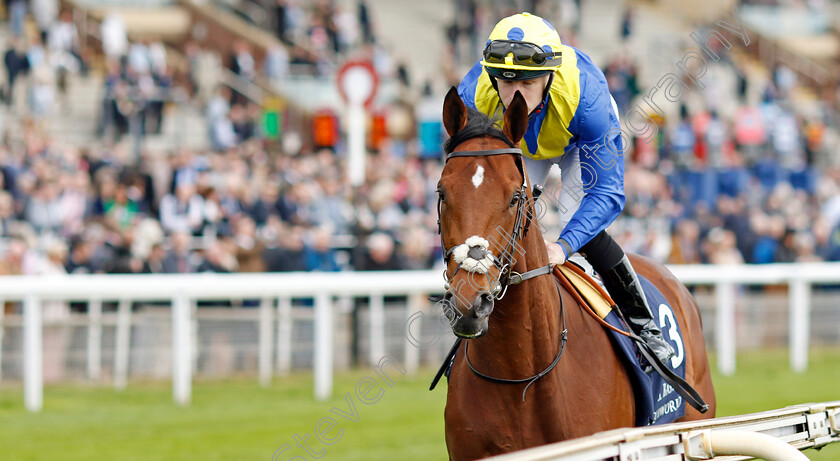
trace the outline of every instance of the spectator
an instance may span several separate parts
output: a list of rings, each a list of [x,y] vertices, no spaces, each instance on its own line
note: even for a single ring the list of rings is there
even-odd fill
[[[32,225],[36,232],[43,233],[58,233],[62,226],[64,217],[59,194],[58,184],[52,181],[44,181],[36,184],[34,195],[30,197],[27,203],[24,216],[27,222]]]
[[[744,260],[742,256],[735,246],[735,237],[732,232],[721,228],[714,228],[708,232],[705,244],[708,262],[712,264],[721,264],[725,265],[738,264],[743,264]]]
[[[184,232],[196,234],[201,230],[204,223],[203,206],[203,201],[200,195],[197,194],[195,185],[189,182],[184,182],[177,185],[174,194],[168,194],[161,199],[160,210],[160,218],[161,224],[165,232]]]
[[[229,115],[231,126],[235,135],[236,142],[237,144],[252,139],[257,133],[256,121],[252,119],[246,109],[243,105],[236,104],[231,107]]]
[[[700,254],[699,229],[695,221],[688,220],[680,220],[674,227],[672,235],[671,253],[668,258],[668,262],[672,264],[697,264],[701,263]]]
[[[277,45],[271,45],[267,51],[263,63],[263,73],[269,81],[276,85],[280,85],[283,80],[289,75],[290,57],[285,47]]]
[[[0,235],[8,236],[15,230],[18,225],[15,215],[13,196],[8,192],[4,191],[0,191]]]
[[[32,73],[28,97],[30,110],[33,117],[40,119],[51,113],[53,108],[55,83],[52,69],[43,60],[38,66],[30,66]]]
[[[201,262],[201,257],[191,249],[191,236],[188,232],[176,231],[171,236],[171,248],[161,262],[161,267],[164,273],[195,273]],[[151,266],[150,269],[155,270]]]
[[[256,64],[248,43],[243,40],[238,40],[234,45],[234,50],[230,58],[230,67],[231,71],[240,77],[245,84],[252,82],[256,75]],[[244,103],[247,101],[246,97],[237,91],[233,91],[230,100],[231,105],[238,103]]]
[[[403,269],[405,265],[403,259],[395,252],[395,244],[393,238],[385,233],[378,232],[370,235],[367,239],[363,254],[361,256],[361,260],[356,267],[357,270],[368,271],[390,271]]]
[[[233,242],[235,243],[235,255],[238,267],[240,272],[266,272],[266,265],[263,259],[263,254],[264,246],[262,241],[258,238],[256,224],[249,216],[240,215],[236,220],[234,224]]]
[[[8,17],[10,21],[10,27],[14,37],[20,38],[24,38],[23,28],[25,17],[27,10],[26,0],[8,0],[6,4],[6,10],[8,13]]]
[[[622,41],[626,42],[630,37],[632,33],[633,25],[633,8],[627,7],[624,11],[621,22],[621,34]]]
[[[31,267],[31,260],[32,256],[25,239],[18,237],[11,237],[8,241],[5,251],[0,262],[0,275],[22,275],[28,272],[26,267]],[[7,313],[10,310],[7,305]]]
[[[92,264],[93,248],[91,242],[77,238],[72,241],[70,248],[70,253],[65,265],[66,272],[72,274],[86,274],[93,273],[94,269]]]
[[[264,258],[269,272],[303,271],[307,270],[307,256],[308,248],[303,238],[303,232],[301,227],[293,225],[289,226],[284,225],[275,218],[273,218],[270,225],[275,231],[274,240],[276,247],[264,253]]]
[[[369,11],[366,0],[358,0],[358,21],[362,31],[363,43],[367,44],[371,44],[375,42],[375,39],[373,31],[373,27]]]
[[[59,80],[62,81],[66,79],[66,73],[80,70],[84,75],[86,72],[86,67],[83,58],[78,33],[74,23],[73,22],[72,11],[66,10],[61,13],[59,21],[52,23],[48,32],[48,38],[47,42],[54,68],[59,72]]]
[[[218,54],[202,49],[194,42],[190,42],[187,46],[186,53],[189,67],[188,72],[189,80],[193,95],[199,103],[205,103],[209,101],[213,93],[219,85],[219,77],[222,66]]]
[[[221,241],[215,241],[209,245],[205,252],[203,261],[197,268],[196,272],[229,273],[237,270],[236,259],[226,251],[225,247]]]
[[[129,47],[125,26],[120,15],[115,11],[108,11],[102,21],[100,27],[100,31],[102,39],[102,46],[106,59],[118,62],[127,54]]]
[[[799,250],[797,242],[797,233],[792,229],[786,228],[780,240],[778,249],[776,255],[775,262],[788,263],[796,262],[799,255]]]
[[[139,204],[130,198],[128,192],[128,186],[124,184],[119,184],[116,188],[114,196],[104,203],[104,209],[106,220],[115,227],[123,231],[127,231],[133,228],[140,215]]]
[[[9,47],[4,54],[4,62],[6,70],[7,82],[3,92],[2,97],[7,106],[12,106],[14,99],[14,85],[19,74],[24,73],[29,70],[29,64],[26,55],[23,51],[22,41],[18,38],[12,37],[9,43]]]
[[[164,262],[167,257],[167,252],[160,243],[155,243],[151,248],[149,253],[144,263],[142,273],[166,273],[167,271]],[[175,267],[177,267],[176,263]]]
[[[404,269],[411,270],[424,270],[431,269],[435,264],[439,255],[432,252],[433,240],[431,234],[428,230],[418,226],[413,228],[413,226],[404,233],[400,247],[400,258],[404,263]]]
[[[331,234],[328,228],[318,228],[312,234],[312,245],[305,248],[305,266],[307,271],[336,272],[340,270],[335,251],[331,246]]]
[[[59,5],[57,0],[31,0],[32,6],[32,13],[35,23],[39,30],[40,39],[46,42],[49,30],[56,21],[58,19]]]
[[[289,44],[291,43],[290,35],[288,31],[289,21],[287,13],[289,6],[289,0],[276,0],[275,11],[275,29],[276,37],[282,42]]]

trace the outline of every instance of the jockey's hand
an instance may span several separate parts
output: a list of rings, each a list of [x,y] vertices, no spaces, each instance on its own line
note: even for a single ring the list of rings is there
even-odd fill
[[[564,251],[562,247],[559,243],[555,242],[545,241],[546,247],[548,254],[550,264],[560,266],[558,265],[563,265],[566,260],[566,256]]]

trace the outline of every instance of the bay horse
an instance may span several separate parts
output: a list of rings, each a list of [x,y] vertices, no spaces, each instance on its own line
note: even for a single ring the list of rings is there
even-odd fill
[[[529,123],[525,100],[518,92],[505,112],[501,130],[487,116],[466,108],[453,86],[446,97],[442,117],[450,139],[446,144],[447,159],[438,185],[440,226],[447,281],[444,305],[454,333],[463,339],[451,363],[445,414],[445,436],[450,460],[471,460],[588,435],[604,430],[634,426],[635,406],[632,385],[604,327],[589,316],[570,293],[556,284],[551,273],[544,241],[538,227],[533,197],[518,147]],[[685,346],[686,380],[710,405],[705,415],[688,406],[681,421],[709,418],[715,414],[715,400],[698,307],[688,290],[662,265],[644,257],[631,255],[633,267],[657,287],[670,304],[681,327]],[[517,380],[519,384],[493,382],[489,377]]]

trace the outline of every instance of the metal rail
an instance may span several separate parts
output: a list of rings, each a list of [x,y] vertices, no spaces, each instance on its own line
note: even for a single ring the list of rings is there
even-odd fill
[[[591,436],[490,458],[496,461],[599,461],[603,460],[634,461],[650,460],[673,461],[724,459],[729,461],[753,459],[760,456],[769,461],[792,461],[808,459],[796,450],[821,447],[833,442],[840,442],[840,401],[797,405],[765,412],[643,428],[621,429],[599,433]]]

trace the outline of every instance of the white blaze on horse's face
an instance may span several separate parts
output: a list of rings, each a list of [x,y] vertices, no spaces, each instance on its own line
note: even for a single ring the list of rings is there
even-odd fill
[[[494,265],[494,257],[490,251],[488,251],[489,243],[486,239],[478,236],[472,236],[467,239],[466,242],[455,247],[452,254],[456,263],[469,272],[484,274],[488,273],[489,269]],[[477,258],[478,254],[469,254],[474,249],[478,249],[482,258]]]
[[[480,165],[478,165],[475,173],[472,178],[472,182],[476,189],[482,184],[484,177],[484,168]]]

